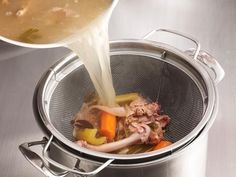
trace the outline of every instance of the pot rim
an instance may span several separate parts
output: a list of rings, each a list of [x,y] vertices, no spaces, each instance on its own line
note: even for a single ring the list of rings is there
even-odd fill
[[[214,110],[214,105],[217,101],[216,89],[212,79],[204,67],[202,67],[200,63],[192,58],[181,51],[173,47],[163,43],[155,42],[146,40],[134,39],[127,39],[121,40],[111,41],[111,55],[119,51],[113,51],[112,47],[118,44],[126,43],[147,45],[156,48],[169,52],[177,56],[186,61],[193,67],[198,71],[204,81],[207,90],[208,96],[208,106],[207,106],[202,119],[200,123],[186,136],[180,140],[169,146],[158,151],[154,151],[145,153],[128,155],[112,154],[99,152],[80,147],[73,142],[66,138],[59,132],[55,128],[50,121],[49,115],[47,115],[45,105],[44,107],[45,102],[44,98],[45,94],[48,84],[49,80],[55,75],[55,70],[56,70],[64,66],[69,61],[77,55],[73,54],[72,55],[63,59],[52,67],[50,69],[46,74],[39,84],[38,92],[36,98],[37,108],[41,119],[44,125],[51,134],[64,145],[80,153],[84,153],[97,158],[111,159],[122,160],[140,160],[160,156],[164,154],[168,155],[173,153],[176,148],[181,148],[196,137],[206,125],[212,117],[211,116]],[[82,63],[79,64],[82,65]]]

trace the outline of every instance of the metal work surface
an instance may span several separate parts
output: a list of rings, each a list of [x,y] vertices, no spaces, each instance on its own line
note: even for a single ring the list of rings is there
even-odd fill
[[[213,126],[210,131],[208,149],[206,177],[235,177],[236,159],[236,141],[234,141],[236,134],[234,126],[236,123],[234,116],[234,103],[236,99],[236,81],[235,77],[236,73],[236,60],[236,25],[235,21],[236,17],[236,0],[202,0],[198,1],[190,0],[121,0],[113,13],[110,23],[110,39],[138,38],[142,38],[145,34],[154,29],[163,28],[173,29],[193,36],[200,41],[202,48],[207,51],[217,59],[224,69],[226,74],[224,80],[219,83],[218,87],[220,100],[217,118]],[[0,151],[0,176],[9,177],[44,177],[39,171],[28,163],[18,149],[18,145],[24,142],[39,140],[44,136],[42,131],[37,124],[33,115],[32,102],[35,87],[44,72],[59,59],[71,51],[64,48],[46,49],[28,49],[14,46],[0,41],[0,138],[1,142]],[[170,41],[175,43],[176,47],[183,44],[175,41]]]

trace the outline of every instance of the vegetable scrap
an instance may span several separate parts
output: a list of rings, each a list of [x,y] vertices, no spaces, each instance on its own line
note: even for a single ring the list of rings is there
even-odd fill
[[[164,135],[166,127],[170,121],[169,115],[162,114],[160,103],[152,102],[148,99],[146,99],[137,93],[128,93],[126,94],[116,96],[116,100],[117,106],[114,107],[110,107],[102,105],[98,105],[99,101],[97,97],[90,98],[90,100],[86,100],[72,122],[74,128],[73,135],[77,144],[82,147],[96,151],[121,154],[131,154],[142,153],[160,149],[168,146],[173,143],[165,139]]]

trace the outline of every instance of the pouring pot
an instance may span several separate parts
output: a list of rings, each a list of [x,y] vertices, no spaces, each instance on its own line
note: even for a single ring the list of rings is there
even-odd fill
[[[88,176],[93,175],[106,177],[110,176],[119,177],[152,177],[156,176],[163,177],[204,177],[206,164],[208,133],[216,117],[218,105],[218,97],[216,85],[224,78],[224,72],[220,65],[211,55],[204,51],[200,50],[200,45],[198,41],[187,35],[172,30],[160,29],[148,33],[143,39],[139,39],[112,41],[110,44],[111,66],[114,85],[117,94],[131,92],[138,92],[153,100],[158,100],[164,110],[171,118],[170,124],[165,134],[166,138],[172,140],[173,144],[161,150],[137,154],[132,154],[126,155],[96,152],[79,146],[72,142],[72,130],[71,121],[83,102],[83,96],[90,92],[95,91],[89,78],[88,74],[80,60],[75,54],[71,54],[63,58],[50,68],[44,75],[36,87],[33,104],[36,119],[44,131],[46,136],[43,140],[39,141],[24,143],[18,147],[29,162],[47,176],[62,176],[71,175]],[[147,40],[151,35],[158,32],[162,32],[171,33],[195,42],[196,48],[184,52],[172,46],[155,41]],[[42,157],[30,149],[30,146],[43,145]]]
[[[0,40],[1,40],[8,43],[18,46],[30,48],[50,48],[63,47],[67,46],[68,43],[74,42],[74,38],[75,40],[77,36],[77,34],[73,34],[73,36],[68,36],[67,38],[62,40],[55,43],[41,44],[36,44],[26,43],[10,39],[0,35]],[[106,18],[108,21],[110,17],[113,10],[116,6],[119,0],[112,0],[112,2],[110,6],[104,13],[97,17],[97,19],[100,18]],[[96,20],[95,18],[94,22]],[[80,31],[79,32],[80,34]]]

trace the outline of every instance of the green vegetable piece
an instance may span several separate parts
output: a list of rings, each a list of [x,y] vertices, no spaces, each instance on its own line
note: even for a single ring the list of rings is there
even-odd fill
[[[84,129],[79,129],[75,130],[75,134],[74,135],[77,140],[83,140],[90,144],[95,145],[100,145],[106,143],[107,140],[106,137],[101,137],[97,138],[96,136],[97,132],[97,129],[92,129],[86,128]]]
[[[122,103],[129,102],[133,101],[139,97],[139,94],[137,93],[127,93],[129,94],[124,94],[116,96],[115,100],[117,102],[115,103],[121,104]]]

